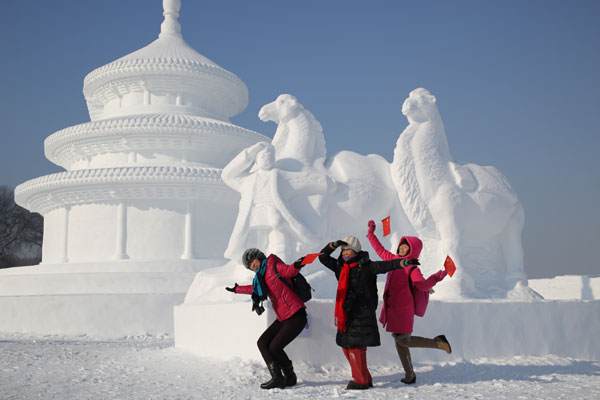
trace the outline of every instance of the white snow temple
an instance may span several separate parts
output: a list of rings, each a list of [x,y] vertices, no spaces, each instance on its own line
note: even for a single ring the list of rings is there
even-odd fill
[[[180,0],[164,0],[164,19],[158,39],[143,48],[94,70],[85,77],[83,89],[91,121],[63,129],[49,136],[44,144],[46,158],[67,170],[28,181],[16,187],[17,204],[44,216],[44,238],[41,265],[3,271],[0,276],[1,310],[11,315],[0,318],[0,331],[51,333],[82,333],[113,336],[172,331],[174,305],[182,303],[188,288],[197,272],[203,268],[223,264],[223,254],[236,217],[239,194],[225,185],[220,178],[222,168],[243,149],[257,142],[271,140],[255,132],[230,123],[228,119],[246,109],[249,91],[238,77],[192,49],[183,39],[179,22]]]

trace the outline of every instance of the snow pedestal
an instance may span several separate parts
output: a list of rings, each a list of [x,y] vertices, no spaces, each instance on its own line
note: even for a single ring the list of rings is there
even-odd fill
[[[540,301],[476,300],[457,302],[431,301],[425,318],[416,318],[414,335],[430,337],[445,333],[452,346],[452,354],[430,349],[411,349],[415,362],[516,356],[541,356],[549,354],[583,359],[600,360],[600,347],[594,337],[600,330],[600,301]],[[251,302],[242,302],[215,304],[183,304],[175,307],[175,346],[192,352],[200,356],[222,358],[239,357],[243,359],[262,360],[256,344],[258,337],[274,319],[274,313],[270,308],[260,317],[251,311]],[[292,360],[318,364],[346,362],[341,350],[335,343],[335,329],[333,325],[334,300],[314,300],[308,301],[309,328],[287,347],[286,351]],[[390,334],[380,329],[382,346],[368,349],[368,362],[375,365],[400,363]]]
[[[534,279],[529,281],[529,286],[534,290],[542,295],[545,299],[566,300],[600,300],[600,276],[578,275],[565,275],[552,278]]]
[[[0,332],[19,332],[39,334],[84,334],[101,338],[117,338],[134,335],[173,333],[173,307],[183,301],[190,285],[198,271],[222,263],[223,260],[173,260],[160,262],[142,262],[126,261],[106,263],[76,263],[13,268],[0,271]]]

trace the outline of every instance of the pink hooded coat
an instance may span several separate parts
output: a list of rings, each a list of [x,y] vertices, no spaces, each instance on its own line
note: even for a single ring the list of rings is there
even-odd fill
[[[383,296],[383,305],[380,317],[380,321],[388,332],[399,333],[412,333],[414,322],[414,300],[409,285],[408,274],[411,268],[409,267],[394,270],[388,273]],[[419,238],[410,236],[401,237],[400,244],[404,238],[408,242],[410,249],[409,253],[403,257],[388,251],[383,247],[377,238],[373,233],[368,233],[367,237],[373,248],[380,257],[384,260],[389,260],[401,258],[412,259],[418,259],[423,246],[422,242]],[[428,279],[424,279],[418,267],[412,270],[411,276],[414,288],[421,290],[427,291],[446,276],[446,272],[442,270],[432,275]]]
[[[275,255],[271,254],[267,259],[267,266],[265,274],[265,282],[267,286],[266,290],[268,298],[272,301],[272,306],[279,321],[283,321],[291,317],[299,310],[306,307],[298,295],[281,281],[277,276],[274,269],[274,264],[277,263],[277,269],[281,277],[288,280],[291,285],[290,278],[296,275],[301,271],[292,265],[287,265]],[[243,286],[237,286],[235,292],[241,294],[252,294],[252,285],[245,285]]]

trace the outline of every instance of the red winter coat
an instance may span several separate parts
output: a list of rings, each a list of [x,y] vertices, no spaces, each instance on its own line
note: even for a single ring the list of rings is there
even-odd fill
[[[399,333],[412,333],[414,322],[414,299],[409,286],[408,274],[411,267],[392,270],[387,275],[386,283],[383,296],[383,305],[380,317],[379,319],[388,332]],[[389,260],[401,258],[414,259],[418,259],[423,246],[422,242],[419,238],[410,236],[401,237],[400,244],[404,238],[408,243],[410,247],[409,253],[403,257],[388,251],[383,247],[377,238],[373,233],[368,233],[367,237],[373,248],[380,257],[384,260]],[[446,276],[446,271],[440,271],[425,279],[418,268],[413,268],[411,276],[414,288],[425,291],[427,291]]]
[[[267,286],[266,290],[268,298],[271,300],[273,308],[279,321],[283,321],[291,317],[299,310],[306,307],[298,295],[281,281],[277,276],[274,269],[274,264],[277,263],[277,269],[281,277],[288,280],[291,285],[290,278],[296,275],[301,271],[292,265],[287,265],[283,263],[281,259],[272,253],[267,259],[267,266],[265,274],[265,282]],[[245,285],[243,286],[237,286],[235,292],[242,294],[252,294],[252,285]]]

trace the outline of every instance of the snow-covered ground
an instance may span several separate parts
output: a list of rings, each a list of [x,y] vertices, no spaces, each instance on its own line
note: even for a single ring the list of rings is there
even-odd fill
[[[0,399],[268,399],[317,399],[326,398],[407,399],[466,398],[521,399],[540,398],[600,399],[600,363],[590,352],[588,357],[571,358],[552,355],[458,359],[461,340],[469,333],[465,330],[458,330],[453,334],[456,351],[448,361],[423,361],[415,351],[414,359],[417,375],[417,385],[407,386],[399,382],[403,375],[399,362],[394,365],[372,363],[371,367],[375,388],[362,392],[344,390],[350,375],[349,366],[344,362],[320,365],[297,356],[294,361],[299,378],[298,386],[282,390],[265,391],[259,388],[259,383],[268,379],[266,368],[262,362],[238,359],[222,360],[198,356],[174,346],[173,336],[141,336],[110,340],[102,340],[85,336],[45,335],[0,333]],[[600,277],[563,276],[548,280],[530,280],[530,285],[549,299],[559,297],[573,299],[599,298]],[[544,327],[546,339],[552,337],[565,338],[564,327],[550,332]],[[425,322],[436,319],[436,308],[432,307]],[[490,341],[489,346],[508,345],[495,339]],[[566,343],[564,348],[577,349],[578,344]],[[588,330],[595,325],[591,322],[581,329]],[[472,321],[463,320],[463,324],[472,326]],[[433,327],[425,332],[438,332]],[[340,350],[332,343],[335,352]],[[501,336],[508,339],[505,331]]]
[[[495,358],[433,363],[420,363],[416,359],[417,385],[408,386],[401,383],[401,366],[383,367],[371,366],[375,387],[366,391],[345,391],[345,386],[351,375],[347,364],[329,365],[315,365],[305,362],[295,361],[299,382],[297,387],[267,391],[259,388],[259,383],[267,379],[267,370],[262,363],[237,360],[223,361],[195,356],[173,347],[172,337],[137,337],[106,341],[86,337],[40,336],[9,334],[0,334],[0,399],[279,399],[359,398],[364,399],[456,399],[522,399],[541,398],[600,399],[600,362],[552,356]]]

